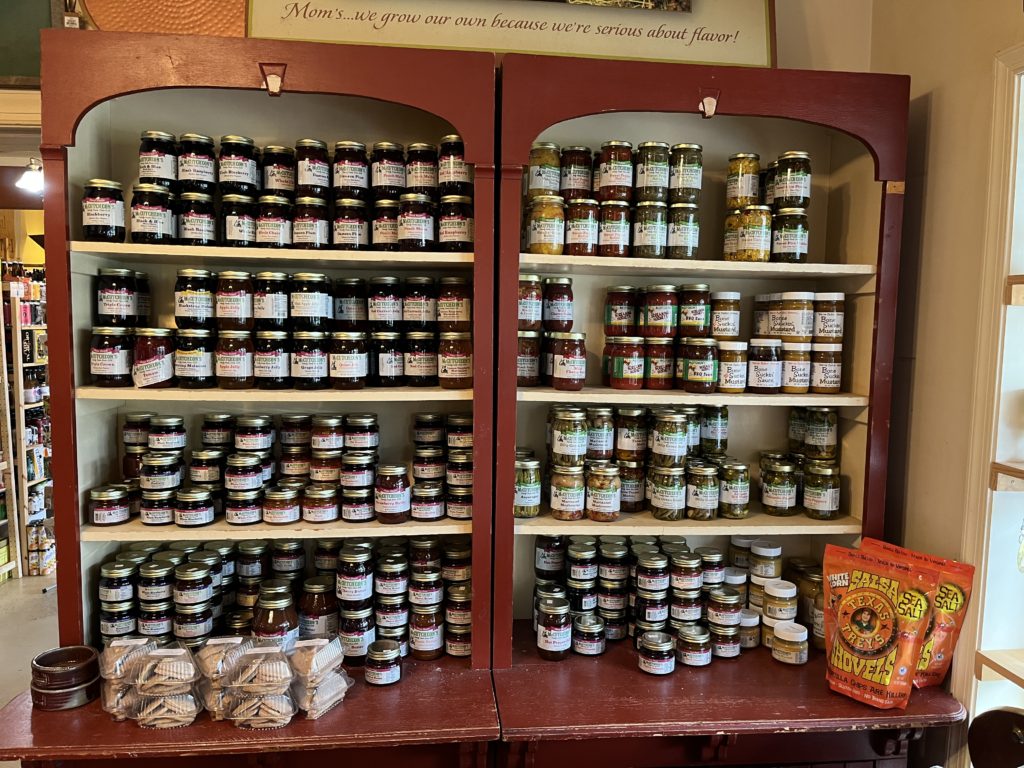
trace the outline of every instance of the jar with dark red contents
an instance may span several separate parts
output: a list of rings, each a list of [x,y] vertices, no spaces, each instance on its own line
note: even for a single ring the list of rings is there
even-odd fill
[[[589,192],[580,197],[569,199],[565,219],[565,253],[574,256],[596,256],[598,251],[600,224],[600,207],[598,201],[588,198]]]
[[[544,279],[543,304],[543,329],[547,332],[568,332],[572,330],[574,319],[574,299],[571,278],[552,277]]]
[[[377,251],[399,251],[398,236],[398,227],[399,201],[395,199],[386,199],[373,202],[373,212],[370,229],[371,249]]]
[[[133,186],[133,193],[131,205],[131,239],[132,243],[151,244],[165,244],[173,242],[176,237],[176,232],[171,231],[172,219],[169,204],[169,189],[161,185],[141,183]]]
[[[517,386],[521,387],[536,386],[540,385],[540,333],[533,331],[518,331],[517,367]]]
[[[612,389],[623,390],[638,390],[643,388],[644,381],[645,355],[644,340],[641,336],[606,337],[605,353],[608,359],[608,384]]]
[[[139,483],[141,490],[162,490],[178,488],[181,484],[182,479],[179,467],[179,461],[176,454],[153,451],[142,456]]]
[[[608,336],[632,336],[637,335],[638,327],[638,289],[633,286],[611,286],[606,289],[604,309],[604,333]]]
[[[292,226],[292,241],[293,247],[301,249],[324,249],[329,247],[331,240],[326,201],[318,197],[300,197],[296,198],[293,211]]]
[[[645,341],[645,349],[644,388],[655,390],[667,390],[673,388],[676,365],[674,349],[674,340],[669,338],[652,338]]]
[[[414,415],[413,438],[414,446],[432,446],[445,447],[445,432],[443,416],[437,413],[418,413]]]
[[[332,192],[336,198],[347,198],[357,201],[366,201],[369,197],[369,167],[365,144],[354,141],[343,140],[334,143],[334,155]]]
[[[315,449],[311,450],[311,457],[309,463],[309,479],[315,483],[334,484],[339,483],[341,477],[342,455],[341,450],[331,449]]]
[[[327,146],[325,142],[315,139],[302,139],[296,142],[295,152],[296,160],[296,186],[295,191],[296,197],[310,196],[326,199],[330,189],[331,177]]]
[[[288,328],[289,310],[289,276],[283,272],[266,271],[256,273],[253,285],[253,304],[254,328],[258,331],[283,331]]]
[[[191,489],[180,489],[176,492],[174,516],[175,524],[179,527],[199,527],[211,524],[214,519],[214,506],[210,491],[193,488]]]
[[[712,306],[710,290],[707,284],[691,284],[679,286],[679,336],[684,337],[708,337],[711,333],[711,315]]]
[[[174,301],[175,323],[179,330],[188,329],[215,330],[214,300],[215,278],[209,270],[197,269],[179,269],[174,288]]]
[[[334,579],[329,576],[319,576],[303,581],[303,594],[298,606],[299,618],[299,639],[330,639],[338,632],[338,602],[336,597]]]
[[[438,342],[434,333],[418,332],[405,333],[403,353],[403,365],[406,385],[427,387],[438,386]]]
[[[227,135],[220,138],[219,176],[220,190],[222,194],[233,194],[248,195],[257,193],[259,183],[255,144],[251,138],[237,135]]]
[[[267,195],[280,195],[290,199],[294,196],[295,186],[295,154],[293,148],[276,145],[267,145],[262,152],[262,176],[261,193]]]
[[[255,383],[253,372],[253,344],[250,331],[221,331],[218,336],[215,358],[217,385],[223,389],[231,390],[252,388]]]
[[[135,274],[137,293],[137,304],[136,311],[135,326],[145,326],[150,324],[151,311],[152,307],[152,297],[149,282],[148,274],[144,272],[136,271]]]
[[[560,661],[569,657],[571,645],[571,629],[570,606],[568,600],[561,598],[542,598],[537,605],[537,642],[538,654],[541,658],[552,661]]]
[[[403,194],[400,198],[400,208],[398,218],[398,242],[400,250],[418,252],[430,251],[435,250],[435,234],[434,205],[429,196],[420,194]]]
[[[174,343],[171,329],[155,328],[136,328],[134,352],[132,358],[132,381],[137,388],[167,388],[175,385],[173,358],[174,354]]]
[[[186,446],[186,434],[183,417],[177,416],[152,416],[149,421],[149,429],[147,441],[148,448],[152,451],[179,451]],[[125,431],[128,432],[128,423],[126,418]]]
[[[334,330],[351,332],[367,330],[367,294],[365,282],[360,278],[343,278],[336,281],[334,292]]]
[[[304,490],[301,508],[302,519],[307,522],[316,523],[335,522],[339,517],[339,504],[337,496],[337,488],[308,485]]]
[[[337,250],[366,250],[369,246],[369,225],[367,221],[367,205],[364,201],[352,198],[340,198],[335,200],[334,214],[332,221],[331,243],[333,248]]]
[[[679,307],[679,297],[675,285],[652,285],[646,287],[641,323],[642,335],[647,338],[674,338],[677,330]]]
[[[289,304],[289,311],[293,331],[326,331],[333,322],[333,299],[331,292],[330,280],[323,273],[299,272],[292,275],[292,285]]]
[[[373,521],[374,515],[373,489],[357,488],[344,488],[342,492],[341,509],[341,519],[346,522],[364,522]]]
[[[224,452],[218,449],[192,450],[189,471],[189,480],[194,483],[214,483],[222,481],[222,471],[225,460]]]
[[[115,525],[128,522],[130,515],[126,491],[108,486],[103,486],[90,490],[90,517],[93,525],[102,526]]]
[[[344,448],[349,451],[375,451],[380,445],[380,430],[375,413],[352,413],[346,415],[343,420],[344,426]]]
[[[132,358],[134,342],[130,329],[113,327],[97,327],[92,329],[92,338],[90,346],[90,373],[93,385],[100,387],[123,387],[132,386]]]
[[[474,229],[473,206],[472,198],[464,196],[446,196],[441,198],[438,221],[438,236],[439,250],[443,252],[472,252],[474,244]]]
[[[203,246],[217,244],[217,222],[214,214],[213,199],[212,195],[194,192],[186,192],[179,195],[180,207],[177,242],[183,245]]]
[[[329,359],[329,372],[332,388],[341,390],[362,389],[366,384],[368,372],[368,361],[366,335],[361,332],[343,332],[332,332]]]
[[[280,457],[280,471],[283,478],[296,477],[308,480],[310,472],[310,450],[308,445],[282,445]]]
[[[402,293],[399,279],[395,277],[375,277],[370,279],[367,304],[367,317],[370,331],[395,331],[400,330],[403,319],[403,308]]]
[[[151,413],[130,413],[125,415],[124,423],[122,429],[122,443],[125,445],[139,445],[148,447],[148,443],[150,427],[150,420],[156,415]],[[182,427],[182,447],[184,444],[184,430]]]
[[[130,328],[136,325],[136,317],[138,309],[138,294],[136,278],[133,270],[114,268],[102,268],[98,271],[96,314],[98,326]]]
[[[438,292],[432,277],[406,277],[402,301],[402,326],[409,331],[437,331],[438,308],[437,304]]]
[[[250,273],[239,271],[224,271],[219,273],[215,295],[215,312],[218,331],[228,331],[253,330],[253,284]]]
[[[177,170],[178,187],[181,192],[193,192],[211,194],[216,190],[216,160],[214,154],[214,141],[210,136],[194,133],[184,133],[179,136],[180,147],[178,155]]]
[[[352,667],[360,667],[365,663],[368,648],[376,639],[375,627],[372,606],[353,610],[341,609],[338,636],[341,642],[345,664]]]
[[[599,195],[602,201],[620,201],[630,204],[633,199],[633,159],[632,146],[629,142],[621,141],[609,141],[602,144],[601,155]]]
[[[440,334],[440,340],[438,348],[438,381],[441,388],[446,389],[472,389],[474,380],[473,357],[473,346],[471,333],[447,332]]]
[[[412,489],[412,495],[410,516],[414,520],[422,522],[431,522],[445,518],[445,487],[440,481],[422,481],[415,484]]]
[[[125,479],[132,478],[137,478],[141,475],[142,461],[142,456],[148,452],[147,447],[130,445],[124,447],[124,455],[122,458],[122,474]]]
[[[598,245],[598,255],[604,257],[628,257],[630,253],[630,209],[628,203],[617,200],[607,200],[601,203],[600,221]]]
[[[448,450],[469,450],[473,448],[473,419],[471,413],[457,414],[448,414],[446,422],[446,442]]]
[[[438,166],[439,194],[443,196],[452,195],[473,196],[472,166],[465,162],[463,138],[456,134],[443,136],[440,143]]]
[[[234,447],[241,451],[262,451],[271,449],[273,441],[273,430],[270,417],[260,415],[238,416],[234,439]]]
[[[108,242],[123,243],[125,239],[125,215],[122,186],[119,182],[101,179],[89,179],[84,186],[82,201],[82,227],[84,240],[92,242]]]
[[[421,605],[438,605],[444,600],[444,584],[441,577],[440,564],[427,567],[417,567],[415,559],[414,566],[411,570],[408,596],[410,604],[414,606]]]
[[[408,560],[403,556],[396,556],[382,557],[376,564],[374,579],[374,591],[377,596],[405,595],[408,590],[409,582],[409,567]]]
[[[326,450],[342,449],[344,445],[344,431],[341,418],[336,416],[314,416],[312,422],[312,432],[310,442],[311,448]]]
[[[410,143],[407,148],[407,154],[405,170],[405,187],[407,192],[421,194],[436,198],[438,185],[438,151],[435,145],[427,143]]]
[[[437,302],[437,329],[441,332],[470,332],[472,328],[471,296],[472,287],[466,278],[458,277],[443,277],[440,281],[440,289]]]
[[[304,390],[326,389],[330,387],[327,333],[317,331],[313,332],[293,332],[293,347],[290,357],[291,378],[295,389]]]
[[[576,198],[589,198],[591,194],[593,157],[589,147],[581,146],[562,147],[560,161],[560,195],[566,200],[572,200]]]
[[[407,468],[403,465],[380,465],[377,470],[374,498],[374,507],[377,520],[383,524],[395,524],[407,522],[410,514],[411,500],[411,493]]]
[[[404,358],[400,342],[401,336],[398,332],[376,332],[371,334],[369,346],[369,361],[368,382],[371,386],[388,387],[401,386],[405,385]]]
[[[258,389],[269,390],[283,389],[291,387],[290,372],[290,342],[288,334],[282,331],[257,331],[253,355],[253,368],[254,384]]]
[[[177,149],[174,135],[169,133],[156,130],[142,131],[140,139],[138,172],[140,184],[159,184],[170,190],[176,186],[177,176]]]
[[[254,453],[238,453],[227,456],[227,464],[224,475],[225,486],[228,491],[243,490],[256,490],[262,488],[263,481],[260,457]]]
[[[336,581],[336,594],[343,609],[359,609],[369,604],[373,594],[373,571],[370,550],[362,547],[346,547],[339,551]]]
[[[278,248],[289,247],[292,243],[292,205],[288,198],[278,195],[268,195],[259,197],[257,210],[255,243],[257,247]]]
[[[580,391],[586,383],[586,360],[585,333],[552,333],[553,347],[553,353],[551,383],[554,389],[562,391]]]
[[[518,331],[538,331],[542,330],[543,306],[543,293],[540,276],[531,274],[519,274],[518,314]]]
[[[371,158],[371,188],[374,199],[396,199],[405,192],[406,172],[403,145],[391,142],[384,141],[373,144]]]
[[[698,394],[710,394],[716,391],[718,379],[718,352],[717,343],[714,339],[694,338],[682,338],[677,345],[676,386],[689,393]]]

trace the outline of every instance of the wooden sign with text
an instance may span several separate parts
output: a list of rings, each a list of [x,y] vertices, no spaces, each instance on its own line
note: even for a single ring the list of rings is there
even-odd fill
[[[308,41],[490,51],[765,67],[773,64],[772,0],[693,0],[693,11],[688,13],[591,6],[531,0],[250,0],[248,26],[249,37]]]

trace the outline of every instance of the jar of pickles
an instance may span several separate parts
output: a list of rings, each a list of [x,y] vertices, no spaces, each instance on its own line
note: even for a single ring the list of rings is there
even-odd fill
[[[797,506],[797,494],[795,472],[796,468],[794,464],[784,461],[773,461],[768,463],[766,468],[762,475],[762,504],[764,513],[775,516],[789,516],[797,514],[800,510]]]
[[[804,478],[802,498],[804,512],[809,518],[819,520],[833,520],[840,516],[840,467],[817,462],[809,461],[804,464]]]
[[[682,203],[698,205],[700,201],[702,182],[702,171],[703,161],[701,144],[681,143],[671,146],[669,174],[669,202],[673,204]]]
[[[535,459],[524,459],[515,461],[515,493],[513,511],[513,516],[517,518],[526,518],[537,517],[540,511],[541,497],[541,479],[540,462]]]
[[[674,467],[651,467],[650,472],[651,487],[650,491],[649,508],[654,518],[660,520],[683,520],[686,516],[686,469]]]

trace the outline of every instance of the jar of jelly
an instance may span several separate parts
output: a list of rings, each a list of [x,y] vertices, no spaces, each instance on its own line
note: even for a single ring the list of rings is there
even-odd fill
[[[400,205],[398,199],[383,199],[374,201],[370,230],[371,249],[377,251],[399,251],[398,234],[398,217]]]
[[[334,143],[334,159],[332,173],[332,192],[335,198],[346,198],[356,201],[366,201],[369,196],[369,167],[365,144],[356,141],[342,140]]]
[[[289,200],[293,198],[295,190],[295,151],[290,147],[275,145],[268,145],[263,148],[262,155],[262,176],[261,193],[265,195],[280,195]]]
[[[289,312],[292,330],[297,331],[325,331],[333,322],[333,298],[331,294],[330,282],[326,275],[320,273],[300,272],[292,275],[292,284],[289,302]]]
[[[367,303],[367,318],[370,330],[375,331],[400,331],[403,321],[403,299],[399,279],[395,277],[374,277],[370,281]]]
[[[213,196],[209,194],[196,192],[183,192],[179,197],[179,216],[177,242],[183,245],[204,246],[217,244],[217,221],[214,213]]]
[[[430,332],[409,332],[404,335],[403,366],[405,377],[405,383],[409,386],[438,386],[438,345],[435,334]]]
[[[337,250],[362,250],[369,247],[369,226],[367,221],[366,202],[348,197],[336,199],[331,229],[331,239],[332,247]]]
[[[407,192],[427,195],[436,199],[438,184],[438,151],[435,145],[427,143],[410,143],[407,148],[405,188]]]
[[[552,661],[560,661],[568,658],[572,643],[572,627],[569,613],[570,607],[568,600],[561,598],[545,598],[538,601],[537,632],[537,642],[538,654],[541,658]]]
[[[255,385],[254,372],[252,333],[248,331],[221,331],[218,336],[217,348],[215,353],[217,385],[223,389],[231,390],[251,388]]]
[[[434,206],[429,196],[421,194],[403,194],[400,198],[400,208],[398,216],[398,244],[401,250],[405,251],[420,252],[435,250],[435,231]]]
[[[256,273],[253,285],[253,296],[252,301],[255,330],[282,331],[287,330],[289,326],[290,289],[289,276],[282,272],[265,271]]]
[[[175,385],[174,370],[174,347],[171,330],[162,328],[135,328],[135,343],[132,366],[132,381],[137,388],[167,388]]]
[[[331,174],[326,142],[315,139],[301,139],[296,142],[295,152],[296,160],[296,182],[295,193],[297,197],[307,196],[326,199],[331,187]]]
[[[299,639],[331,639],[339,630],[338,602],[334,592],[334,579],[329,576],[318,576],[303,581],[303,593],[298,606]]]
[[[255,209],[255,199],[251,196],[240,194],[224,194],[221,199],[220,221],[221,243],[226,246],[233,247],[251,247],[255,245],[256,224]]]
[[[194,133],[184,133],[179,136],[180,147],[177,160],[177,174],[179,190],[184,193],[192,192],[196,193],[213,194],[216,187],[217,165],[214,153],[214,141],[210,136]]]
[[[473,503],[473,490],[472,486],[450,486],[447,488],[446,505],[446,510],[447,516],[453,519],[464,520],[468,520],[472,519]]]
[[[409,641],[411,654],[413,658],[421,660],[431,660],[439,658],[444,654],[444,624],[442,607],[438,604],[433,605],[413,605],[409,631]]]
[[[273,430],[269,416],[252,415],[254,416],[241,416],[237,418],[234,436],[234,445],[237,450],[244,451],[261,451],[268,450],[272,447],[273,439]]]
[[[270,390],[290,388],[291,384],[290,375],[290,346],[289,335],[282,331],[257,331],[253,354],[253,371],[254,383],[257,388]]]
[[[83,239],[93,242],[108,242],[123,243],[125,239],[125,208],[121,184],[115,181],[102,179],[90,179],[85,183],[82,200]]]
[[[440,290],[437,301],[437,328],[441,333],[450,332],[469,333],[472,329],[471,294],[472,288],[467,279],[460,277],[442,277],[440,283]]]
[[[317,523],[334,522],[339,518],[339,507],[336,487],[319,487],[311,485],[305,488],[302,503],[302,519],[307,522]]]
[[[204,526],[213,522],[215,513],[212,497],[209,491],[196,488],[190,489],[179,489],[176,493],[175,499],[174,520],[177,526],[190,528]]]
[[[471,197],[465,196],[442,196],[440,203],[438,217],[438,248],[444,252],[472,252],[474,243],[474,231],[473,202]]]
[[[443,136],[440,142],[438,157],[438,168],[439,194],[443,196],[450,195],[458,195],[473,196],[472,166],[465,162],[463,139],[457,134]]]
[[[97,327],[92,329],[92,338],[90,346],[90,373],[93,385],[101,387],[119,387],[132,386],[131,361],[134,344],[130,329],[113,327]]]
[[[263,522],[274,525],[285,525],[294,523],[299,521],[301,516],[300,509],[299,494],[297,489],[280,486],[266,489],[264,493],[263,506]]]
[[[373,595],[373,570],[370,562],[371,554],[368,549],[360,548],[343,548],[338,555],[338,567],[336,579],[336,594],[342,608],[347,610],[358,609],[366,606]]]
[[[374,507],[376,516],[379,522],[387,524],[404,523],[409,519],[411,504],[411,491],[408,478],[408,469],[403,465],[381,465],[377,468],[374,498]]]
[[[250,273],[237,271],[222,271],[218,276],[215,298],[215,311],[218,331],[247,331],[253,328],[253,284]]]
[[[329,374],[329,359],[327,349],[327,332],[293,332],[293,349],[290,356],[291,377],[295,389],[305,390],[324,389],[330,387]]]
[[[173,221],[170,209],[168,188],[161,185],[141,183],[134,185],[131,206],[131,239],[132,243],[151,244],[165,244],[173,242],[177,233],[170,230]]]
[[[471,334],[467,333],[450,332],[440,334],[440,343],[438,349],[438,375],[440,387],[444,389],[471,389],[473,385],[473,348]]]
[[[208,269],[178,269],[174,290],[174,307],[175,325],[180,330],[204,330],[211,331],[215,329],[214,295],[215,281],[213,274]]]
[[[258,198],[256,224],[255,243],[257,247],[276,248],[286,248],[292,244],[292,205],[289,199],[280,195],[265,195]]]
[[[370,161],[371,165],[371,186],[373,197],[377,199],[396,199],[405,192],[406,175],[405,162],[402,144],[385,141],[373,143]]]
[[[379,686],[389,685],[399,682],[401,678],[401,649],[399,643],[393,640],[378,640],[368,645],[364,669],[365,682],[370,685]]]
[[[146,130],[141,133],[140,139],[138,173],[140,184],[158,184],[170,190],[176,186],[177,176],[177,152],[175,135],[157,130]]]
[[[248,195],[255,194],[259,188],[259,178],[256,159],[257,153],[254,142],[251,138],[237,135],[221,136],[220,145],[219,170],[219,183],[222,194],[233,194]]]
[[[98,270],[96,314],[98,325],[109,327],[130,328],[136,325],[138,306],[138,292],[134,270],[114,268],[102,268]]]
[[[331,241],[328,223],[327,204],[325,200],[317,197],[296,197],[292,222],[292,240],[295,248],[306,249],[323,249],[329,247]]]

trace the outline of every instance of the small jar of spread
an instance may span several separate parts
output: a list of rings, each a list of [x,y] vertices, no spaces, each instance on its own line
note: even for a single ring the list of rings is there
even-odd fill
[[[401,194],[398,218],[398,245],[402,251],[420,252],[435,250],[435,232],[434,205],[429,196],[421,194],[410,194]]]
[[[807,663],[808,657],[808,633],[807,628],[790,621],[779,621],[773,628],[773,639],[771,646],[773,659],[791,665],[801,665]]]
[[[261,592],[253,612],[252,627],[252,636],[258,640],[266,641],[276,644],[285,652],[290,651],[299,636],[299,619],[291,593],[265,593]]]
[[[174,514],[174,521],[177,526],[190,528],[204,526],[213,522],[215,513],[213,502],[210,491],[195,488],[189,489],[180,489],[176,492]]]
[[[294,523],[299,521],[301,516],[300,510],[299,493],[297,489],[288,487],[279,486],[266,489],[264,493],[263,506],[263,522],[274,525],[285,525]]]
[[[221,243],[226,246],[233,247],[251,247],[255,246],[256,224],[256,216],[255,199],[251,196],[239,194],[224,194],[221,199],[220,223]]]
[[[472,519],[473,514],[473,490],[472,486],[449,486],[447,489],[446,502],[446,513],[449,518],[460,520],[468,520]]]
[[[556,332],[568,332],[573,329],[574,301],[571,278],[545,278],[543,294],[543,330],[549,333]]]
[[[402,328],[403,318],[403,298],[399,279],[395,277],[386,276],[371,278],[367,303],[367,318],[370,331],[397,331]]]
[[[175,567],[175,581],[173,589],[173,601],[179,605],[194,605],[208,602],[213,596],[213,581],[210,568],[205,565],[194,563],[185,563]]]
[[[264,195],[259,198],[255,226],[255,243],[257,247],[276,248],[285,248],[292,245],[292,204],[288,198],[278,195]]]
[[[598,255],[604,257],[628,257],[630,253],[630,211],[629,204],[621,200],[606,200],[601,201],[600,220],[598,242]]]
[[[252,388],[255,383],[253,371],[253,344],[250,331],[221,331],[218,335],[218,340],[215,355],[215,361],[217,384],[220,388],[230,390]]]
[[[168,187],[156,184],[141,183],[134,185],[131,206],[131,239],[132,243],[151,244],[165,244],[173,242],[177,233],[171,230],[173,220],[170,209]]]
[[[293,342],[293,349],[290,356],[290,372],[294,388],[301,390],[327,389],[330,385],[329,374],[329,358],[327,348],[327,333],[318,331],[296,332],[292,334]]]
[[[541,658],[552,661],[560,661],[568,658],[572,643],[572,630],[569,612],[570,608],[568,600],[561,598],[543,598],[538,601],[537,632],[537,642],[538,654]]]
[[[540,331],[542,327],[543,293],[539,276],[530,274],[519,274],[518,314],[518,331]]]
[[[411,654],[413,658],[427,661],[439,658],[444,654],[444,628],[443,609],[438,603],[434,605],[413,605],[411,619],[409,627],[409,642]]]
[[[273,430],[269,416],[238,416],[234,436],[234,447],[241,451],[263,451],[271,449],[273,441]]]
[[[90,346],[90,373],[93,385],[101,387],[121,387],[132,386],[131,365],[134,343],[130,328],[96,327],[92,329],[92,338]]]
[[[473,202],[471,197],[463,196],[442,196],[440,202],[438,221],[438,238],[439,250],[446,252],[472,252],[474,244],[474,231]]]
[[[174,489],[143,491],[140,503],[140,522],[145,525],[167,525],[174,522]]]
[[[132,358],[132,381],[137,388],[167,388],[175,385],[174,370],[174,345],[171,330],[162,328],[136,328],[134,352]]]
[[[379,522],[387,524],[405,523],[409,519],[411,504],[411,491],[408,479],[408,469],[403,465],[381,465],[377,468],[374,498],[374,508],[376,516]]]
[[[364,201],[369,198],[369,166],[365,144],[356,141],[344,140],[335,142],[332,175],[332,192],[336,198],[349,198],[356,201]]]
[[[632,242],[632,256],[636,258],[650,258],[661,259],[666,257],[667,249],[668,217],[667,205],[663,202],[646,201],[637,203],[633,219]]]
[[[121,183],[115,181],[102,179],[90,179],[85,183],[82,200],[82,214],[83,236],[85,240],[93,242],[106,242],[123,243],[125,239],[125,209]]]
[[[433,332],[407,332],[404,338],[403,363],[406,385],[428,387],[438,385],[438,343]]]
[[[751,339],[749,344],[748,363],[748,382],[747,391],[758,394],[776,394],[780,391],[782,383],[782,362],[780,356],[782,342],[778,339]]]
[[[371,164],[371,186],[374,199],[396,199],[405,192],[406,178],[406,169],[403,148],[401,144],[385,141],[373,144],[370,160]]]
[[[216,189],[217,164],[214,152],[214,141],[210,136],[194,133],[184,133],[179,136],[180,147],[177,160],[177,175],[180,191],[212,194]]]
[[[327,146],[325,142],[315,139],[301,139],[296,142],[295,153],[296,161],[296,182],[295,193],[297,197],[306,196],[326,199],[330,191],[331,177]]]
[[[582,390],[586,382],[586,360],[585,333],[552,333],[551,337],[554,344],[551,383],[554,389],[562,391],[577,391]]]
[[[371,249],[377,251],[399,251],[398,234],[398,227],[399,201],[395,199],[386,199],[373,202],[373,211],[370,228],[370,235]]]
[[[638,651],[638,658],[639,668],[646,673],[656,675],[666,675],[671,673],[675,670],[676,660],[675,642],[670,634],[658,631],[644,632],[639,638]]]
[[[295,248],[304,249],[326,249],[330,243],[330,232],[328,224],[327,204],[323,198],[300,196],[295,199],[292,220],[292,243]]]
[[[381,639],[371,643],[367,647],[367,653],[364,668],[365,682],[370,685],[381,686],[394,684],[401,680],[401,651],[400,644],[393,640],[385,640]]]

